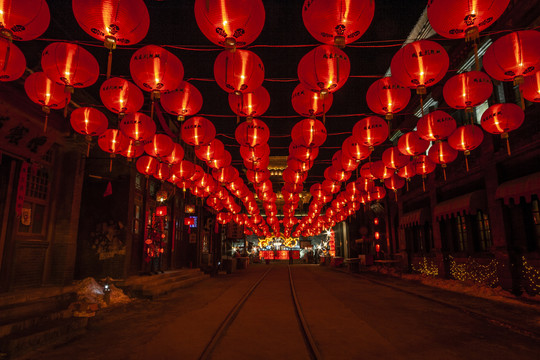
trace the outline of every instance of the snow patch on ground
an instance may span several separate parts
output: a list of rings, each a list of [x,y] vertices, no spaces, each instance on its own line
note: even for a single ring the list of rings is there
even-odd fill
[[[493,288],[486,286],[449,279],[445,279],[428,276],[421,274],[401,274],[393,268],[382,268],[377,271],[377,269],[367,269],[370,271],[379,273],[412,281],[418,281],[425,285],[460,293],[506,303],[514,305],[518,305],[536,308],[540,307],[540,296],[531,296],[525,293],[518,297],[501,288],[500,286]],[[534,303],[531,304],[524,303],[523,300]]]
[[[113,305],[129,303],[131,300],[128,296],[124,294],[122,290],[117,288],[113,283],[109,285],[110,291],[110,301],[108,305],[104,300],[104,286],[100,284],[91,276],[80,281],[77,285],[77,293],[79,301],[89,303],[97,303],[102,308]]]

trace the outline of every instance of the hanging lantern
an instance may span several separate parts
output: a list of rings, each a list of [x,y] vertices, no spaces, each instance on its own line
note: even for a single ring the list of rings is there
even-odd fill
[[[387,149],[383,152],[382,157],[382,161],[387,168],[394,169],[399,169],[407,165],[410,161],[410,156],[404,154],[400,152],[398,147],[394,146]]]
[[[130,62],[130,70],[131,76],[135,83],[144,91],[151,92],[153,100],[160,98],[161,93],[167,91],[172,91],[178,88],[184,75],[184,68],[182,62],[173,54],[164,48],[154,45],[147,45],[137,50],[132,56]]]
[[[269,159],[270,158],[266,157],[258,161],[248,161],[244,160],[243,163],[245,167],[249,170],[256,170],[267,169],[269,164]]]
[[[144,146],[141,144],[139,144],[131,139],[128,139],[128,145],[121,150],[120,154],[128,159],[137,158],[144,154]]]
[[[322,190],[323,190],[326,195],[331,195],[339,192],[339,191],[341,187],[341,183],[330,180],[324,180],[321,185]]]
[[[297,172],[289,168],[286,168],[283,172],[283,178],[285,182],[296,184],[301,183],[305,181],[307,177],[307,173],[305,172]]]
[[[426,175],[434,171],[436,167],[436,164],[430,160],[430,158],[426,155],[421,155],[417,157],[414,159],[415,171],[418,175],[422,175],[423,190],[425,191],[425,179]]]
[[[446,168],[448,163],[452,162],[456,159],[458,155],[458,151],[453,148],[446,142],[442,141],[439,141],[434,143],[428,151],[428,156],[431,161],[437,164],[440,164],[443,169],[444,178],[446,182]]]
[[[136,167],[139,172],[140,173],[147,176],[153,175],[157,170],[157,169],[159,162],[158,160],[150,156],[144,155],[139,158],[136,163]]]
[[[87,107],[82,107],[75,110],[71,113],[70,122],[74,130],[79,133],[84,135],[91,136],[96,136],[101,134],[107,130],[108,126],[108,120],[104,114],[100,111],[93,108]]]
[[[416,166],[414,162],[410,162],[410,163],[403,167],[399,169],[397,173],[399,176],[408,180],[409,179],[416,175]]]
[[[270,96],[267,90],[262,86],[260,86],[252,92],[246,93],[229,93],[228,99],[231,110],[238,116],[244,116],[250,118],[262,115],[268,109],[270,102]]]
[[[0,5],[0,35],[8,39],[26,41],[32,40],[42,35],[48,28],[50,21],[50,15],[49,8],[45,0],[4,0]]]
[[[358,161],[349,154],[345,153],[341,150],[340,150],[335,154],[340,154],[337,156],[333,156],[336,158],[336,162],[334,164],[334,157],[333,160],[333,165],[337,167],[341,167],[343,170],[348,172],[356,170],[359,165],[359,161]]]
[[[492,81],[487,74],[479,71],[469,71],[451,77],[445,84],[443,90],[444,99],[449,106],[456,109],[466,109],[466,111],[472,111],[472,107],[478,106],[487,100],[491,96],[493,89]]]
[[[434,85],[442,79],[448,70],[449,64],[449,58],[447,53],[441,45],[433,41],[427,40],[420,40],[408,44],[401,48],[393,57],[391,63],[391,68],[392,78],[402,85],[409,88],[416,89],[417,94],[426,94],[426,88]]]
[[[385,163],[381,160],[371,163],[370,172],[371,170],[371,175],[375,178],[382,180],[389,178],[394,174],[394,170],[387,167],[386,167]]]
[[[246,173],[246,178],[251,182],[255,184],[257,183],[261,183],[269,179],[270,178],[270,174],[269,170],[265,169],[261,170],[247,170]]]
[[[268,144],[261,144],[255,147],[244,146],[240,146],[240,154],[242,158],[246,161],[254,162],[259,161],[266,157],[268,157],[270,153],[270,149]]]
[[[290,156],[300,161],[305,162],[312,162],[317,158],[319,151],[318,147],[313,147],[311,148],[300,145],[294,144],[294,142],[289,145],[289,152]]]
[[[178,163],[172,166],[172,172],[175,176],[181,180],[191,180],[191,179],[195,172],[195,166],[192,162],[185,160],[183,160]]]
[[[231,166],[227,166],[219,169],[213,169],[212,171],[212,175],[215,180],[221,183],[226,184],[231,182],[237,178],[239,177],[239,173],[237,169]]]
[[[326,114],[332,105],[333,99],[333,94],[329,93],[323,96],[316,92],[314,92],[307,88],[302,84],[298,84],[294,90],[291,98],[293,109],[302,116],[307,117],[313,117]]]
[[[508,132],[512,131],[520,127],[524,121],[525,115],[522,109],[518,105],[511,103],[504,103],[502,104],[495,104],[489,107],[483,114],[481,118],[481,126],[486,132],[494,134],[500,134],[502,139],[506,139],[508,155],[511,155],[510,147],[508,137]]]
[[[423,153],[428,149],[429,145],[429,141],[423,139],[419,136],[417,131],[411,131],[401,136],[398,141],[398,148],[401,153],[408,156],[417,156]]]
[[[230,166],[231,162],[232,162],[232,158],[231,154],[227,151],[225,150],[220,158],[213,158],[212,160],[208,161],[207,160],[207,165],[213,169],[217,169],[225,167]]]
[[[371,171],[371,168],[373,164],[373,162],[368,162],[364,164],[363,164],[360,169],[360,173],[361,177],[368,179],[373,179],[374,177]]]
[[[142,113],[134,112],[136,113],[129,113],[124,117],[122,119],[119,124],[119,128],[123,133],[127,137],[136,141],[141,141],[145,140],[150,139],[155,135],[156,130],[156,126],[153,120],[148,116]]]
[[[416,134],[422,139],[426,141],[434,141],[446,139],[449,136],[454,132],[457,126],[454,118],[445,112],[440,110],[436,110],[421,117],[418,121]]]
[[[129,143],[129,141],[127,137],[123,135],[121,131],[116,129],[108,129],[100,135],[98,139],[98,144],[101,149],[106,152],[113,154],[117,154],[121,152]]]
[[[224,225],[228,223],[232,220],[232,213],[220,212],[216,215],[216,219],[219,224]]]
[[[100,88],[100,97],[102,102],[108,110],[118,114],[121,118],[127,113],[134,113],[139,111],[142,107],[144,103],[144,97],[141,90],[134,84],[122,78],[115,77],[104,81]]]
[[[196,115],[202,109],[203,100],[202,96],[198,89],[193,85],[186,81],[182,81],[178,88],[174,90],[165,92],[161,96],[160,102],[166,112],[176,116],[179,121],[184,121],[186,116]]]
[[[193,146],[205,145],[211,142],[215,138],[216,132],[215,128],[212,122],[207,119],[203,117],[198,116],[194,116],[189,119],[183,123],[182,127],[181,136],[183,141]]]
[[[327,180],[331,180],[337,182],[342,182],[347,181],[350,177],[352,172],[343,170],[341,167],[330,166],[325,170],[324,175]],[[307,176],[307,172],[305,175]]]
[[[44,131],[46,131],[48,118],[51,109],[62,109],[71,101],[71,94],[64,92],[64,86],[59,85],[50,80],[44,72],[35,72],[27,77],[24,84],[25,90],[29,98],[35,103],[42,106],[42,110],[45,114]]]
[[[514,84],[521,84],[526,76],[532,75],[540,69],[540,48],[538,45],[540,42],[540,32],[533,30],[524,30],[510,33],[496,40],[486,51],[483,57],[483,63],[484,69],[492,78],[502,81],[514,81]]]
[[[344,2],[340,0],[333,0],[319,1],[305,0],[302,10],[302,16],[305,27],[309,32],[317,41],[330,45],[334,45],[342,47],[357,40],[363,35],[370,25],[374,15],[375,8],[375,4],[373,0],[357,0]]]
[[[355,161],[360,162],[360,161],[369,157],[372,151],[369,147],[363,145],[354,136],[350,136],[343,142],[342,147],[343,154],[347,154],[352,157]]]
[[[266,143],[269,139],[270,133],[268,126],[261,120],[255,119],[250,120],[252,121],[246,121],[240,124],[236,129],[235,133],[235,137],[237,141],[240,145],[245,146],[255,147],[262,144]]]
[[[396,174],[393,174],[392,176],[386,179],[385,179],[384,183],[386,187],[387,188],[394,191],[396,203],[397,201],[397,190],[402,189],[405,184],[406,181],[401,177]]]
[[[472,124],[458,127],[454,132],[448,139],[448,144],[453,148],[459,151],[463,151],[465,156],[466,161],[466,165],[467,171],[469,170],[467,157],[470,153],[470,151],[478,147],[482,142],[484,137],[482,129],[479,126]]]
[[[391,77],[385,77],[378,80],[371,84],[366,94],[366,98],[369,108],[374,112],[381,115],[385,115],[386,119],[389,120],[393,118],[393,114],[403,110],[409,102],[411,95],[410,89],[402,86]]]
[[[165,163],[159,163],[155,172],[153,175],[156,179],[163,181],[165,181],[169,179],[171,175],[171,171],[169,165]]]
[[[141,41],[146,35],[148,31],[150,22],[149,14],[144,1],[139,0],[135,0],[127,2],[119,0],[72,0],[73,11],[77,22],[87,34],[99,40],[104,42],[104,46],[109,50],[109,56],[107,70],[107,79],[110,79],[112,56],[112,51],[119,45],[132,45]]]
[[[294,125],[291,134],[292,142],[298,145],[308,148],[320,147],[325,141],[327,136],[326,128],[321,121],[314,119],[304,119]]]
[[[430,23],[434,30],[440,35],[444,37],[453,39],[464,38],[471,40],[478,38],[478,33],[492,25],[504,12],[510,0],[479,0],[473,1],[449,0],[430,0],[427,6],[427,15]]]
[[[18,47],[6,38],[0,37],[0,81],[6,82],[16,80],[22,76],[26,68],[26,60],[23,53]]]
[[[66,86],[66,91],[73,92],[73,88],[84,88],[92,85],[97,81],[99,74],[99,66],[96,60],[92,54],[83,48],[75,44],[63,42],[55,42],[47,46],[42,53],[41,62],[41,66],[47,77],[58,84]]]
[[[180,144],[176,143],[174,143],[172,152],[168,155],[164,157],[162,157],[162,161],[170,165],[173,165],[179,163],[183,158],[185,153],[183,148]]]
[[[386,191],[384,187],[380,186],[375,186],[374,190],[370,192],[369,193],[369,197],[372,201],[375,200],[380,200],[384,198],[386,194]]]
[[[361,144],[370,148],[370,150],[373,150],[373,147],[382,143],[388,138],[389,131],[389,127],[385,120],[379,117],[375,116],[371,116],[362,119],[355,124],[352,131],[352,136]]]
[[[525,77],[524,83],[520,85],[521,92],[523,97],[528,100],[532,102],[540,102],[540,71],[537,71],[534,75]]]
[[[298,66],[298,78],[303,85],[312,91],[325,95],[336,91],[343,86],[349,77],[350,69],[350,62],[348,57],[343,51],[336,47],[328,45],[321,45],[312,50],[302,57]]]
[[[205,145],[201,145],[195,148],[195,153],[198,158],[204,161],[209,161],[213,159],[222,157],[225,150],[223,143],[219,139],[214,139],[209,143]]]
[[[209,40],[215,44],[233,50],[237,47],[243,47],[253,42],[259,35],[264,25],[265,19],[265,12],[263,4],[261,0],[246,1],[242,0],[195,0],[195,17],[198,27]]]
[[[160,159],[170,155],[175,148],[175,144],[169,136],[165,134],[156,134],[151,138],[150,138],[148,143],[144,145],[145,152],[151,156],[155,157]]]
[[[264,79],[264,67],[260,58],[253,52],[246,50],[238,50],[234,52],[224,51],[219,54],[214,63],[214,77],[218,85],[224,90],[229,93],[233,92],[237,94],[253,92],[261,85]]]

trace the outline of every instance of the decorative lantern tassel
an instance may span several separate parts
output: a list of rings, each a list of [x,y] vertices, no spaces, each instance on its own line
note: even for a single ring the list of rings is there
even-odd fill
[[[48,122],[48,115],[49,117],[48,113],[46,113],[45,118],[43,132],[46,133]]]
[[[425,175],[422,176],[423,189],[424,193],[426,191],[425,184]]]
[[[466,169],[467,172],[469,172],[469,170],[468,157],[469,156],[465,155]]]
[[[154,117],[154,100],[152,97],[151,104],[151,116],[150,116],[153,121]]]
[[[421,114],[423,118],[424,115],[423,100],[423,96],[424,95],[420,94],[420,98]]]
[[[443,167],[443,171],[444,181],[448,180],[447,179],[446,173],[446,169],[447,168]]]
[[[398,200],[397,195],[397,190],[394,190],[395,198],[396,204]]]
[[[519,86],[520,100],[520,105],[522,110],[525,110],[525,103],[523,95],[523,91],[521,86]]]
[[[87,142],[87,151],[86,155],[87,159],[89,157],[90,147],[90,142]]]
[[[502,135],[501,133],[501,138],[506,140],[507,153],[510,157],[511,155],[511,151],[509,142],[509,138],[508,133],[503,133]]]
[[[107,81],[109,79],[111,75],[112,61],[112,49],[111,48],[108,55],[107,70],[106,77]]]
[[[409,191],[409,179],[407,179],[406,182],[406,191]]]
[[[110,162],[110,166],[109,171],[112,172],[113,155],[111,153]]]

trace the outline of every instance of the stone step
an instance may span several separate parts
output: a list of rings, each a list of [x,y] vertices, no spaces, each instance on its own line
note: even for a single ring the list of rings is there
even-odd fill
[[[161,274],[151,275],[134,276],[129,278],[124,281],[118,282],[114,284],[119,287],[130,287],[134,285],[141,284],[149,282],[161,281],[163,279],[173,278],[175,277],[184,276],[187,274],[199,274],[201,270],[197,269],[181,269],[179,270],[167,271]]]
[[[0,307],[0,325],[5,325],[23,319],[38,317],[46,313],[56,312],[62,309],[66,309],[69,305],[71,303],[76,300],[76,293],[72,292],[27,302],[14,303]]]
[[[0,339],[0,357],[11,358],[18,356],[42,346],[66,342],[84,333],[88,322],[88,318],[72,318],[54,320],[35,328],[30,328],[20,332],[15,333]]]
[[[167,284],[163,284],[156,286],[148,286],[144,287],[141,291],[137,292],[139,296],[146,298],[154,299],[160,296],[182,288],[185,288],[191,286],[196,283],[209,278],[209,275],[200,274],[199,276],[195,276],[191,277],[178,281]]]
[[[49,322],[54,321],[60,319],[66,319],[72,317],[72,311],[68,309],[58,310],[59,311],[49,312],[43,313],[37,316],[14,319],[9,322],[2,321],[0,325],[0,339],[9,335],[15,333],[21,332],[28,329],[40,327]]]

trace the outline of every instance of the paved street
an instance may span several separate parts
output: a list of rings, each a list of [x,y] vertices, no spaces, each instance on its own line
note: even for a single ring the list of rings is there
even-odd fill
[[[292,265],[291,269],[299,304],[322,359],[539,359],[540,347],[538,340],[540,320],[538,308],[505,304],[428,287],[417,283],[370,274],[353,275],[316,265]],[[103,311],[93,320],[86,334],[69,343],[29,354],[25,359],[198,359],[219,326],[239,300],[267,270],[272,268],[246,302],[218,342],[210,358],[217,359],[305,359],[309,356],[295,312],[290,290],[288,269],[286,264],[250,265],[249,269],[209,279],[154,301],[138,300],[127,306]]]

